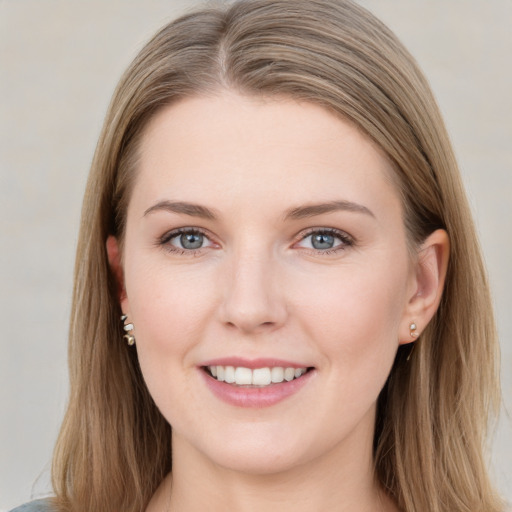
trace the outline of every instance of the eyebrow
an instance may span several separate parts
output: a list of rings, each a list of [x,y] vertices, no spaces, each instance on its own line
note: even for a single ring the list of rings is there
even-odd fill
[[[290,219],[297,220],[339,211],[346,211],[366,214],[367,215],[376,218],[372,211],[363,205],[349,201],[343,200],[336,200],[325,203],[307,205],[294,208],[287,211],[285,215],[285,219]]]
[[[216,216],[212,210],[204,206],[187,202],[163,200],[150,207],[145,211],[143,216],[146,216],[151,213],[158,211],[165,211],[197,217],[212,220],[216,219]]]
[[[284,217],[286,219],[298,220],[302,219],[339,211],[346,211],[366,214],[375,218],[373,212],[363,205],[349,201],[343,200],[338,200],[325,203],[314,204],[297,207],[287,210]],[[166,211],[205,219],[214,220],[217,218],[216,214],[210,209],[204,206],[188,202],[163,200],[150,207],[144,212],[144,216],[157,211]]]

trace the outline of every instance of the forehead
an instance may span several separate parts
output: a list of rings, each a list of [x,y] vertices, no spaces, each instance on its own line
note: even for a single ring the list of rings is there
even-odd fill
[[[203,202],[231,202],[236,199],[260,201],[271,199],[301,202],[334,200],[334,196],[348,200],[355,199],[373,202],[385,192],[384,202],[397,202],[398,196],[392,182],[393,170],[386,157],[374,143],[351,124],[315,104],[295,101],[288,98],[254,98],[226,92],[215,96],[188,98],[165,108],[156,114],[145,129],[139,149],[139,166],[134,193],[155,199],[181,194],[179,199]]]

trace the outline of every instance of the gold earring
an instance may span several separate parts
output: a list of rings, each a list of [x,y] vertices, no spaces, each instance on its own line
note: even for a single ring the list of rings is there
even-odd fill
[[[410,336],[414,338],[417,338],[419,335],[420,334],[416,332],[417,328],[417,327],[416,323],[412,322],[409,327],[410,331]]]
[[[123,314],[121,317],[121,321],[123,322],[123,328],[127,333],[123,337],[126,341],[129,346],[133,346],[135,343],[135,337],[131,334],[128,332],[134,330],[134,325],[131,323],[125,323],[127,319],[127,315]]]

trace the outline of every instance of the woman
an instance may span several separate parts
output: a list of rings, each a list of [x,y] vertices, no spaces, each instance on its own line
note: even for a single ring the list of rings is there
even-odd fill
[[[115,94],[98,145],[85,197],[77,257],[70,345],[71,398],[54,457],[54,501],[29,506],[26,510],[97,511],[238,510],[473,511],[504,510],[489,482],[482,454],[488,417],[497,405],[496,339],[488,288],[474,229],[448,138],[431,92],[414,61],[389,30],[363,9],[345,0],[248,0],[187,15],[163,28],[141,52],[124,75]]]

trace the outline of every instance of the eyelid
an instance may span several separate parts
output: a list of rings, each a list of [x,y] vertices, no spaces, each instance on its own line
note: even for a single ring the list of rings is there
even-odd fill
[[[186,254],[192,255],[204,250],[215,246],[220,247],[219,243],[215,241],[215,237],[206,229],[194,226],[183,226],[185,227],[176,228],[168,231],[156,239],[156,245],[161,247],[170,252]],[[342,251],[355,244],[355,238],[345,231],[335,228],[322,226],[324,227],[314,227],[308,228],[302,231],[296,236],[292,246],[296,246],[310,236],[317,233],[326,234],[336,237],[341,243],[329,249],[319,249],[304,247],[301,248],[312,253],[326,255],[335,252]],[[209,245],[195,249],[186,249],[170,244],[171,240],[179,236],[187,233],[200,234],[208,240]]]
[[[302,249],[308,250],[317,254],[321,254],[325,255],[331,253],[341,251],[356,244],[353,236],[342,230],[336,228],[326,227],[312,227],[300,232],[297,236],[293,245],[295,246],[310,236],[317,233],[326,234],[333,236],[339,239],[341,243],[329,249],[318,249],[305,247]]]
[[[183,227],[177,228],[168,231],[158,238],[155,245],[162,247],[168,251],[171,252],[187,254],[194,254],[205,249],[220,245],[214,241],[214,237],[205,229],[194,226],[187,226]],[[171,240],[183,234],[202,234],[210,243],[209,245],[195,249],[186,249],[170,244]]]

